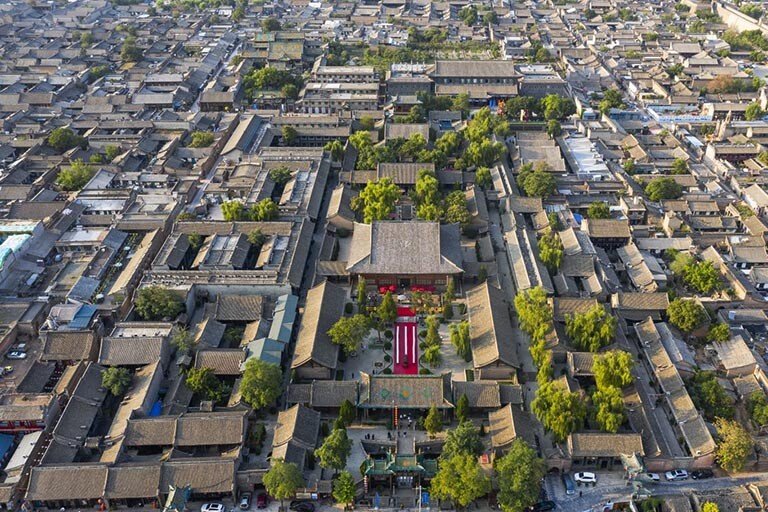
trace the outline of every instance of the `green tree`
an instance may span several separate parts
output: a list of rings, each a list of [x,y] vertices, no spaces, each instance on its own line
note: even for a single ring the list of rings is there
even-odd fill
[[[136,39],[133,35],[128,35],[124,40],[123,44],[121,48],[120,58],[123,63],[137,62],[141,59],[143,55],[143,51],[136,45]]]
[[[167,288],[157,285],[153,285],[139,289],[134,305],[137,314],[145,320],[160,320],[167,317],[174,318],[185,310],[184,304],[179,296]]]
[[[484,448],[480,435],[479,430],[471,421],[461,421],[457,427],[447,431],[445,442],[441,456],[443,458],[450,458],[457,455],[471,455],[476,457],[480,455]]]
[[[80,44],[81,48],[85,49],[90,47],[93,44],[94,40],[92,33],[85,31],[87,32],[82,32],[80,35]]]
[[[468,420],[470,411],[468,398],[466,394],[462,394],[457,403],[455,411],[457,417],[460,423],[462,423]]]
[[[442,363],[441,347],[438,345],[430,345],[425,348],[423,355],[423,361],[427,364],[431,366],[438,366]]]
[[[95,173],[95,169],[79,159],[71,163],[69,167],[60,171],[56,180],[57,185],[66,191],[72,191],[79,190],[88,183]]]
[[[557,382],[549,382],[539,388],[535,398],[531,404],[531,409],[545,428],[550,431],[558,442],[562,442],[573,432],[582,428],[586,415],[586,408],[580,394],[563,389]]]
[[[367,310],[366,308],[368,300],[367,293],[367,284],[365,279],[363,276],[359,276],[357,282],[357,287],[356,292],[358,311],[362,314],[367,314]]]
[[[673,178],[667,177],[655,177],[645,186],[645,192],[650,200],[655,202],[667,199],[678,199],[682,194],[682,188]]]
[[[592,399],[595,409],[595,418],[602,431],[614,433],[618,431],[625,419],[623,397],[620,389],[612,386],[605,386],[593,392]]]
[[[445,210],[444,215],[446,223],[457,223],[465,227],[471,221],[471,215],[468,209],[466,197],[462,191],[453,191],[445,198]]]
[[[518,437],[513,441],[508,453],[496,461],[495,468],[498,480],[499,492],[497,498],[502,512],[525,512],[539,500],[542,481],[546,472],[545,463],[527,443]]]
[[[333,483],[333,490],[332,494],[336,502],[344,505],[346,509],[349,505],[353,503],[356,495],[356,485],[352,474],[348,471],[342,471]]]
[[[717,418],[731,419],[734,414],[733,401],[720,384],[713,372],[697,370],[694,374],[686,383],[691,398],[699,410],[703,412],[704,416],[711,421]]]
[[[472,5],[470,5],[463,8],[459,11],[459,17],[467,26],[471,26],[478,22],[478,13],[476,7]]]
[[[476,169],[475,178],[475,184],[481,188],[485,189],[492,185],[492,179],[490,169],[487,167],[480,167]]]
[[[397,306],[391,292],[387,291],[384,295],[381,302],[377,308],[377,315],[384,323],[391,324],[397,319]]]
[[[358,350],[364,338],[370,330],[370,324],[368,319],[365,315],[359,314],[349,317],[342,317],[328,330],[328,334],[331,338],[332,342],[341,346],[347,355]]]
[[[292,83],[287,83],[282,86],[280,90],[283,97],[290,100],[296,100],[299,95],[299,89],[296,84]]]
[[[80,145],[84,150],[87,146],[86,139],[77,135],[69,127],[61,127],[52,130],[47,139],[48,145],[55,149],[57,152],[62,153]]]
[[[608,345],[613,341],[617,324],[616,318],[606,313],[605,309],[601,304],[596,304],[584,313],[578,313],[566,316],[566,333],[575,347],[580,350],[595,352]]]
[[[498,16],[495,11],[491,10],[486,12],[483,16],[483,20],[484,24],[496,24],[498,21]]]
[[[622,95],[618,90],[614,89],[610,89],[605,91],[603,99],[598,106],[599,109],[602,114],[607,115],[612,108],[623,108],[624,106]]]
[[[440,345],[441,339],[438,330],[440,321],[436,315],[430,315],[425,321],[427,329],[426,328],[425,344],[428,346],[435,346]]]
[[[181,327],[175,332],[171,338],[171,345],[180,353],[184,354],[190,351],[195,342],[193,334],[185,327]]]
[[[609,207],[607,203],[599,201],[594,201],[596,202],[592,202],[588,208],[587,214],[588,218],[593,219],[609,219],[611,216]]]
[[[539,255],[542,262],[553,275],[561,266],[564,254],[563,246],[560,238],[557,232],[551,230],[539,239]]]
[[[237,5],[237,7],[232,11],[231,18],[235,23],[237,23],[244,19],[245,15],[245,10],[243,6],[244,5]]]
[[[738,422],[721,418],[716,418],[715,423],[718,433],[719,441],[716,454],[716,459],[721,468],[731,473],[741,471],[744,467],[748,458],[753,450],[753,442],[750,436]]]
[[[321,446],[315,451],[315,455],[318,459],[320,466],[324,468],[330,468],[339,471],[345,467],[347,459],[351,453],[352,441],[348,438],[346,430],[342,428],[335,428],[325,439]]]
[[[535,287],[530,289],[520,291],[515,297],[514,302],[514,306],[519,318],[521,327],[534,341],[543,341],[545,337],[553,328],[553,313],[552,308],[547,299],[546,292],[540,287]]]
[[[719,508],[717,504],[712,502],[704,502],[701,507],[701,512],[719,512]]]
[[[467,360],[471,357],[470,334],[468,322],[464,321],[457,324],[451,324],[449,328],[450,334],[450,340],[452,344],[456,348],[457,354]]]
[[[718,290],[722,287],[722,282],[720,272],[716,269],[711,261],[702,261],[694,264],[688,267],[683,277],[684,282],[693,289],[704,294],[710,294]]]
[[[277,400],[282,392],[283,376],[280,365],[253,358],[246,362],[241,381],[239,390],[243,400],[254,409],[258,410],[271,405]]]
[[[211,146],[215,142],[215,137],[213,133],[208,131],[194,131],[191,135],[191,140],[187,147],[194,148],[203,148]]]
[[[343,157],[344,153],[344,146],[342,142],[338,140],[332,140],[325,144],[324,150],[330,152],[333,161],[340,162]]]
[[[298,138],[298,133],[296,129],[288,125],[284,125],[281,130],[282,139],[285,145],[290,146],[294,145]]]
[[[707,334],[707,341],[712,342],[724,342],[730,340],[730,329],[728,324],[724,323],[719,323],[710,327],[710,328]]]
[[[394,210],[396,201],[400,198],[400,191],[390,178],[384,178],[376,182],[369,182],[356,198],[352,201],[352,207],[359,212],[361,212],[365,223],[387,219]]]
[[[270,198],[264,198],[252,206],[249,213],[249,216],[251,220],[260,222],[271,221],[277,218],[279,213],[278,205]]]
[[[263,475],[263,483],[269,495],[281,501],[281,509],[285,511],[283,501],[294,497],[297,489],[305,487],[305,483],[300,470],[295,463],[287,463],[282,459],[273,459],[271,462],[271,468]]]
[[[636,169],[636,165],[634,159],[630,158],[628,159],[627,159],[622,163],[622,167],[625,172],[631,175],[634,174],[634,173]]]
[[[131,374],[126,368],[116,367],[109,367],[101,372],[102,382],[102,387],[106,389],[114,396],[122,396],[123,394],[129,387],[131,382]]]
[[[545,119],[549,121],[554,120],[560,120],[576,113],[576,107],[574,102],[569,98],[561,96],[557,94],[550,94],[541,99],[541,106]]]
[[[491,483],[489,478],[483,471],[474,455],[459,454],[452,457],[440,460],[437,473],[431,483],[431,489],[433,496],[441,500],[450,500],[458,509],[464,509],[473,501],[487,494],[491,489]]]
[[[443,423],[441,415],[436,406],[432,406],[429,410],[427,415],[424,421],[424,426],[430,437],[434,437],[438,433],[442,431],[443,427]]]
[[[189,390],[198,395],[202,396],[205,400],[209,400],[215,402],[223,401],[226,390],[220,380],[216,377],[212,368],[202,367],[200,368],[190,368],[187,373],[185,383]]]
[[[520,172],[517,178],[517,185],[524,191],[526,195],[533,197],[546,197],[552,195],[556,189],[556,181],[552,174],[543,169],[536,169],[535,171],[529,163],[521,167]]]
[[[339,414],[339,418],[345,427],[346,427],[352,424],[356,417],[356,409],[354,405],[349,400],[345,399],[342,403],[340,407]]]
[[[683,158],[676,158],[673,162],[671,168],[671,174],[676,175],[680,175],[689,174],[689,169],[687,160]]]
[[[703,307],[696,301],[687,299],[677,298],[670,303],[667,309],[667,316],[672,324],[685,333],[690,333],[704,323],[708,318],[707,314]]]
[[[227,201],[221,204],[221,209],[224,220],[231,222],[236,221],[242,220],[246,217],[245,212],[245,208],[242,202],[237,200],[230,200],[232,201]]]
[[[292,172],[287,166],[281,166],[270,170],[269,175],[270,179],[277,184],[281,186],[286,184],[292,177]]]
[[[107,162],[111,162],[121,154],[122,150],[119,146],[113,145],[107,145],[105,148],[105,154]]]
[[[595,356],[593,364],[593,371],[596,383],[598,389],[603,389],[613,387],[620,389],[627,387],[634,381],[632,370],[634,366],[634,361],[630,353],[620,350],[613,350],[597,356]]]
[[[266,32],[273,32],[281,30],[281,25],[278,19],[272,17],[268,17],[262,20],[261,25],[262,29]]]
[[[755,424],[760,427],[768,425],[768,401],[763,390],[757,390],[751,393],[747,401],[747,407],[750,417]]]
[[[553,139],[560,136],[562,133],[562,127],[559,121],[553,119],[548,121],[547,126],[547,133],[549,137]]]
[[[257,249],[257,250],[261,248],[266,241],[267,238],[260,229],[255,229],[248,234],[247,239],[250,244]]]

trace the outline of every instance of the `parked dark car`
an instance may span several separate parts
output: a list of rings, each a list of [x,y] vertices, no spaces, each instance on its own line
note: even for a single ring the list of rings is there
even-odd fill
[[[257,497],[256,504],[258,509],[262,509],[267,507],[268,502],[268,498],[266,493],[261,493],[257,495]]]
[[[313,503],[304,501],[295,501],[290,503],[290,510],[297,512],[315,512],[315,506]]]
[[[545,512],[555,510],[556,506],[554,501],[547,500],[543,501],[537,503],[529,508],[529,512]]]
[[[714,477],[713,471],[708,469],[704,469],[700,470],[695,470],[691,472],[691,478],[697,480],[702,479],[706,479]]]

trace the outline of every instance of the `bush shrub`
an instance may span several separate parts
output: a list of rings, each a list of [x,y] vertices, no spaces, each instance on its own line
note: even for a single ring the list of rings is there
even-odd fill
[[[420,330],[419,333],[419,337],[423,339],[424,338],[426,337],[427,331],[425,330]]]
[[[390,330],[386,330],[385,333],[385,337],[388,339],[392,339],[393,337],[393,332]]]
[[[430,375],[431,373],[432,372],[428,369],[426,368],[422,368],[419,370],[419,374],[422,375]]]
[[[351,302],[347,302],[345,305],[344,310],[345,314],[350,315],[348,314],[352,314],[353,310],[353,305]]]
[[[383,374],[388,375],[392,374],[392,372],[391,368],[385,368],[382,372]]]
[[[426,342],[423,342],[423,341],[419,343],[419,350],[423,352],[426,348]]]
[[[387,354],[385,354],[384,357],[384,361],[388,363],[391,362],[391,356]]]
[[[384,345],[384,349],[388,351],[392,349],[392,343],[390,342],[385,342]]]

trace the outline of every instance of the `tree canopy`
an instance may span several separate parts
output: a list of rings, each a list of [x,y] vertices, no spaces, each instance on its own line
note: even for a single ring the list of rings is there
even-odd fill
[[[281,394],[282,390],[283,376],[280,366],[258,359],[252,358],[246,363],[243,373],[239,390],[244,401],[257,410],[273,404]]]
[[[583,426],[586,415],[586,407],[580,394],[568,391],[555,382],[549,382],[539,387],[535,398],[531,404],[531,409],[545,428],[552,433],[555,439],[560,442],[564,441],[570,434]]]
[[[375,221],[387,219],[395,209],[395,204],[400,196],[400,190],[393,182],[390,178],[384,178],[375,182],[368,182],[358,196],[352,200],[352,208],[361,213],[363,217],[363,222],[368,223]]]
[[[263,483],[269,495],[281,501],[295,497],[296,490],[305,486],[303,477],[297,465],[293,463],[288,463],[281,459],[273,459],[271,462],[271,468],[263,475]]]
[[[110,392],[114,396],[121,396],[129,387],[131,380],[131,374],[126,368],[116,367],[110,367],[102,371],[102,386]]]
[[[164,287],[158,285],[154,285],[139,289],[134,305],[137,314],[145,320],[161,320],[167,317],[174,318],[184,311],[185,307],[180,297],[172,291]]]
[[[634,362],[630,353],[622,350],[614,350],[594,357],[593,368],[592,368],[598,389],[610,387],[623,388],[629,386],[634,380],[632,373]]]
[[[704,415],[708,419],[712,421],[716,418],[721,418],[730,419],[734,416],[733,401],[716,379],[716,375],[712,372],[698,370],[694,374],[686,383],[691,398],[697,407]]]
[[[545,462],[536,455],[536,451],[520,438],[515,438],[507,454],[498,460],[495,465],[499,488],[497,499],[503,512],[524,512],[538,501],[540,494],[541,482],[546,472]]]
[[[578,313],[566,316],[566,333],[575,347],[580,350],[594,352],[598,351],[612,342],[614,337],[617,324],[616,318],[608,314],[602,305],[596,304],[587,311],[583,313]]]
[[[704,323],[709,318],[703,307],[696,300],[677,298],[670,303],[667,309],[667,313],[670,323],[685,333],[690,333]]]
[[[211,146],[215,142],[215,137],[213,133],[208,131],[194,131],[191,135],[191,140],[187,147],[194,148],[202,148]]]
[[[443,421],[439,411],[434,405],[429,410],[427,415],[424,421],[424,425],[426,430],[432,438],[443,429]]]
[[[356,485],[352,474],[348,471],[342,471],[333,483],[333,489],[332,494],[334,499],[337,503],[347,505],[354,502],[356,494]]]
[[[443,448],[442,457],[447,458],[460,454],[467,454],[477,456],[483,451],[483,444],[479,433],[479,429],[470,421],[465,420],[460,422],[456,428],[448,430]]]
[[[516,180],[519,187],[524,191],[526,195],[533,197],[546,197],[552,195],[556,189],[556,184],[554,176],[543,167],[544,166],[534,169],[531,164],[524,164],[521,168]]]
[[[592,396],[592,400],[595,410],[595,418],[602,431],[616,433],[625,420],[623,396],[619,388],[611,386],[607,386],[597,389]]]
[[[222,401],[225,397],[227,390],[221,381],[216,377],[212,368],[204,367],[199,368],[190,368],[187,373],[185,383],[189,390],[207,400],[218,402]]]
[[[60,127],[51,131],[47,139],[47,144],[59,152],[62,153],[80,145],[84,150],[87,146],[87,142],[85,138],[77,135],[69,127]]]
[[[79,159],[71,163],[70,167],[60,170],[55,183],[65,191],[74,191],[79,190],[88,183],[96,172],[94,168]]]
[[[341,346],[347,355],[358,350],[364,338],[370,330],[370,325],[369,320],[365,315],[359,314],[349,317],[342,317],[328,330],[328,334],[331,338],[332,342]]]
[[[737,472],[743,469],[749,457],[753,450],[753,442],[751,437],[737,421],[729,420],[722,418],[718,418],[715,422],[719,439],[716,455],[716,459],[721,468],[729,472]]]
[[[475,455],[460,454],[440,460],[437,473],[431,483],[431,490],[433,495],[440,500],[450,500],[457,508],[464,509],[473,501],[487,494],[491,489],[491,481],[480,466]]]
[[[649,182],[645,188],[645,191],[651,201],[660,201],[666,199],[678,199],[682,194],[682,188],[673,178],[667,177],[656,177]]]
[[[564,253],[562,242],[557,232],[550,230],[539,239],[538,245],[540,258],[551,274],[555,274],[562,264]]]
[[[607,203],[600,201],[592,202],[588,208],[587,217],[591,219],[609,219],[611,216],[609,207]]]
[[[315,455],[318,459],[320,466],[338,471],[342,469],[346,466],[346,462],[351,452],[352,441],[348,438],[346,429],[340,428],[336,428],[327,436],[321,446],[315,451]]]

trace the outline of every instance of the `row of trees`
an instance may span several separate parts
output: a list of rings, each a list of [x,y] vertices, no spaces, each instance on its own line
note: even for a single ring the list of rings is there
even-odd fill
[[[233,200],[222,203],[221,208],[224,220],[231,222],[247,220],[261,222],[271,221],[277,218],[279,211],[277,204],[270,198],[265,198],[251,206],[249,210],[246,209],[244,203],[238,200]]]

